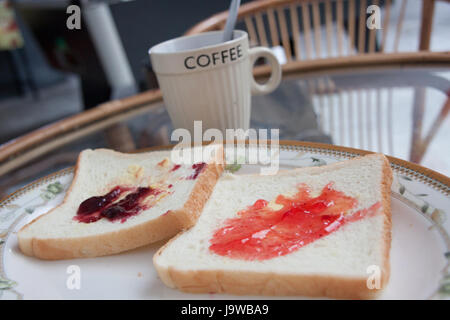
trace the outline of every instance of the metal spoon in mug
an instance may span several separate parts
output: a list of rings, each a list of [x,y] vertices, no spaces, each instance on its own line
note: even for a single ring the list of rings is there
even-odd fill
[[[225,42],[233,39],[233,31],[236,23],[238,12],[238,11],[240,4],[240,0],[232,0],[230,6],[228,16],[224,30],[223,38],[223,42]]]

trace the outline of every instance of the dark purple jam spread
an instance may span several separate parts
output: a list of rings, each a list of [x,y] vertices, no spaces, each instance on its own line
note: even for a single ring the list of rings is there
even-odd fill
[[[151,195],[155,196],[162,192],[159,190],[147,187],[140,187],[130,193],[120,200],[116,202],[122,193],[127,192],[134,189],[117,186],[108,193],[102,196],[97,196],[89,198],[81,203],[74,219],[80,222],[87,223],[95,222],[103,218],[113,221],[121,220],[119,221],[124,222],[130,217],[138,214],[142,211],[148,209],[142,201]]]

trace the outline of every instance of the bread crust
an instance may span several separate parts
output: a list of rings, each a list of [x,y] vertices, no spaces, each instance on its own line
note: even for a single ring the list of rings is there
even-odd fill
[[[338,277],[334,276],[313,274],[309,275],[285,274],[267,272],[220,270],[180,270],[173,267],[165,267],[158,264],[158,258],[167,246],[183,233],[177,235],[157,251],[153,258],[153,263],[161,279],[167,286],[191,293],[223,293],[239,295],[255,295],[288,296],[295,295],[317,297],[327,297],[341,299],[372,299],[377,297],[387,284],[390,276],[390,255],[392,222],[391,218],[390,193],[392,181],[392,172],[389,162],[385,156],[380,154],[372,154],[363,158],[383,156],[382,181],[381,185],[382,209],[384,220],[383,235],[380,240],[383,244],[383,264],[381,268],[381,289],[369,289],[367,285],[367,278]],[[330,171],[344,164],[340,162],[326,166]],[[320,170],[320,167],[296,169],[298,170]],[[359,157],[348,161],[353,161],[364,157]]]
[[[384,249],[384,264],[382,270],[382,274],[381,285],[384,289],[389,280],[390,276],[390,257],[391,241],[392,237],[391,233],[392,227],[391,197],[391,187],[393,179],[393,175],[391,167],[389,162],[387,158],[383,156],[384,158],[383,168],[382,191],[381,190],[382,198],[382,204],[384,215],[384,225],[383,240],[382,238]]]
[[[58,260],[80,258],[86,258],[116,254],[155,242],[173,236],[179,232],[194,225],[200,214],[223,170],[223,163],[219,161],[209,163],[204,170],[198,177],[188,199],[181,209],[170,211],[144,223],[122,229],[118,231],[83,237],[67,238],[35,238],[21,237],[20,232],[28,227],[44,216],[51,213],[66,203],[69,194],[78,180],[82,154],[77,161],[73,181],[62,203],[47,213],[40,216],[21,228],[18,234],[19,249],[26,255],[46,260]]]

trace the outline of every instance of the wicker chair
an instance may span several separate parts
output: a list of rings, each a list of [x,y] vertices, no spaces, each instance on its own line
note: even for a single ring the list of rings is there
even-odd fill
[[[282,52],[281,59],[285,64],[285,72],[292,66],[310,68],[312,63],[315,67],[331,68],[337,66],[367,63],[375,64],[379,61],[395,58],[401,61],[405,57],[425,51],[429,51],[436,0],[397,0],[398,6],[393,6],[394,2],[390,0],[264,0],[251,2],[241,6],[239,11],[237,29],[243,29],[248,32],[251,46],[265,46],[273,48],[277,52]],[[353,147],[394,154],[392,139],[392,123],[390,119],[393,98],[391,89],[385,88],[387,98],[381,99],[381,91],[372,92],[365,90],[363,86],[344,90],[338,87],[331,77],[326,77],[304,82],[314,103],[319,125],[323,131],[333,137],[334,143]],[[427,145],[426,139],[422,139],[422,123],[414,117],[413,136],[410,160],[419,163]],[[221,12],[199,23],[185,33],[190,34],[223,29],[227,16],[227,12]],[[408,26],[406,33],[416,32],[415,40],[417,44],[404,43],[405,39],[404,21],[408,8],[407,4],[421,5],[421,17],[414,28]],[[366,20],[359,17],[368,17],[372,14],[365,11],[371,5],[379,5],[382,9],[381,18],[381,29],[370,29],[366,27]],[[424,102],[425,88],[418,87],[414,91],[413,113],[424,112]],[[348,96],[349,103],[353,105],[352,110],[346,112],[353,119],[357,119],[355,126],[349,125],[344,129],[343,123],[351,124],[349,119],[343,120],[342,103],[343,96]],[[362,121],[369,123],[367,128],[361,128]]]
[[[282,46],[285,52],[287,61],[315,59],[319,58],[342,57],[373,53],[398,52],[402,36],[403,24],[407,7],[407,3],[422,4],[421,21],[417,29],[418,46],[416,50],[428,50],[430,46],[434,8],[436,0],[401,0],[400,9],[396,18],[396,25],[393,24],[392,9],[392,0],[263,0],[251,2],[241,6],[239,11],[237,29],[244,29],[248,32],[251,45],[273,47]],[[223,29],[226,22],[228,12],[221,12],[199,23],[185,33],[190,34]],[[371,5],[379,5],[383,8],[381,29],[373,29],[369,30],[366,26],[366,19],[358,18],[370,16],[365,10]]]

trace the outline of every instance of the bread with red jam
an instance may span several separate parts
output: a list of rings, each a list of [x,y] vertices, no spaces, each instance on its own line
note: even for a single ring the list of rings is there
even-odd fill
[[[290,171],[284,171],[272,176],[254,175],[224,175],[216,185],[213,192],[196,224],[170,241],[155,254],[153,261],[161,280],[169,287],[192,293],[224,293],[242,295],[292,295],[358,299],[375,298],[387,284],[390,271],[389,256],[391,241],[391,221],[390,192],[392,172],[386,156],[375,154],[320,167],[301,168]]]
[[[216,148],[216,154],[197,162],[182,161],[178,164],[171,161],[171,151],[162,151],[134,154],[125,154],[105,149],[85,150],[79,156],[75,170],[73,181],[62,204],[23,227],[18,233],[19,248],[26,255],[49,260],[94,257],[115,254],[142,246],[173,236],[182,230],[191,227],[197,219],[223,169],[222,160],[223,154],[222,148]]]

